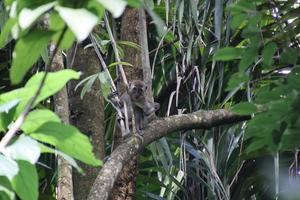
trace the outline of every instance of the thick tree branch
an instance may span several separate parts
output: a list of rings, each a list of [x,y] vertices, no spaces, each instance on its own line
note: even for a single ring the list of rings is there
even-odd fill
[[[222,109],[218,110],[208,111],[199,111],[189,114],[177,115],[165,118],[155,120],[151,123],[148,126],[143,132],[143,140],[133,136],[129,138],[116,148],[113,152],[100,171],[94,183],[89,195],[88,200],[95,200],[100,199],[104,200],[108,199],[110,193],[118,176],[122,169],[125,164],[145,146],[158,139],[172,132],[187,129],[209,129],[216,126],[230,124],[248,120],[252,117],[246,116],[237,115],[229,111]]]

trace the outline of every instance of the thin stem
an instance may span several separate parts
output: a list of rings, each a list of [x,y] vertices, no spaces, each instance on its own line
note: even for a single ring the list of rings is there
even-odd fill
[[[67,27],[65,26],[56,45],[54,50],[53,51],[53,55],[51,56],[49,64],[45,66],[45,73],[41,81],[35,94],[30,101],[29,101],[24,110],[19,116],[2,139],[0,143],[0,152],[3,152],[4,149],[10,141],[15,135],[23,123],[30,110],[34,104],[40,94],[46,80],[48,73],[48,67],[52,65],[54,57],[58,50],[58,48],[62,40],[67,29]]]
[[[112,31],[110,27],[108,18],[107,17],[106,13],[105,12],[104,18],[105,22],[109,35],[115,54],[116,59],[119,64],[118,63],[118,67],[120,71],[122,78],[123,81],[127,89],[128,87],[128,82],[122,65],[121,63],[120,65],[121,61],[117,47],[117,46],[116,42],[112,33]]]

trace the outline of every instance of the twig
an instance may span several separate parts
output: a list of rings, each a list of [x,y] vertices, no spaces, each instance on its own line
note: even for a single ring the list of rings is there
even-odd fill
[[[107,15],[105,12],[104,18],[105,22],[109,35],[115,54],[116,59],[119,64],[118,63],[118,67],[122,77],[122,79],[127,89],[128,89],[128,83],[123,67],[121,63],[120,65],[121,61],[118,51],[117,46],[117,45],[111,30],[107,16]]]
[[[95,39],[92,35],[89,35],[89,37],[92,43],[94,49],[100,61],[101,65],[103,69],[107,74],[109,77],[111,84],[112,88],[112,92],[117,92],[117,89],[112,78],[105,62],[97,46],[96,45],[97,43]],[[111,103],[112,105],[116,110],[119,117],[120,121],[119,121],[122,134],[123,133],[125,133],[125,126],[126,126],[128,129],[129,125],[127,122],[126,116],[125,114],[126,123],[124,124],[123,118],[123,114],[119,108],[117,107],[112,103]],[[120,102],[120,99],[118,95],[115,95],[116,101],[119,102]]]
[[[0,152],[3,152],[4,149],[10,141],[15,135],[23,123],[31,108],[34,104],[38,97],[43,87],[47,77],[48,73],[48,67],[52,65],[54,57],[58,50],[58,48],[62,40],[67,29],[67,27],[65,26],[59,38],[54,50],[53,51],[53,55],[51,55],[51,58],[49,64],[45,66],[45,73],[41,81],[35,94],[30,101],[29,101],[24,110],[19,116],[15,122],[12,125],[8,131],[2,139],[0,143]]]

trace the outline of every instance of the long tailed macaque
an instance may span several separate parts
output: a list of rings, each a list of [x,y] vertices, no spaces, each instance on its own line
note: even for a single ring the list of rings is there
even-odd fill
[[[135,129],[139,134],[144,127],[155,117],[155,113],[159,108],[160,107],[159,103],[154,102],[149,99],[146,94],[147,87],[143,81],[139,80],[134,80],[129,83],[129,86],[128,91],[124,92],[120,98],[121,110],[123,115],[127,115],[127,121],[128,119],[130,125],[132,125],[132,122],[131,124],[133,114],[134,114],[135,124]]]

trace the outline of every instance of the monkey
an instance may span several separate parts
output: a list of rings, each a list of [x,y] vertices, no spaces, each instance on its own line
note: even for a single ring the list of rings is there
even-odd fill
[[[160,108],[160,104],[152,101],[148,98],[146,94],[147,88],[146,84],[143,81],[139,80],[134,80],[129,83],[129,85],[128,90],[121,95],[119,104],[121,111],[124,116],[127,115],[127,119],[124,120],[128,120],[130,125],[132,126],[132,122],[131,124],[132,119],[133,114],[134,116],[135,127],[134,127],[138,134],[140,134],[142,129],[152,120],[156,117],[155,112]],[[124,134],[127,135],[128,133]]]

